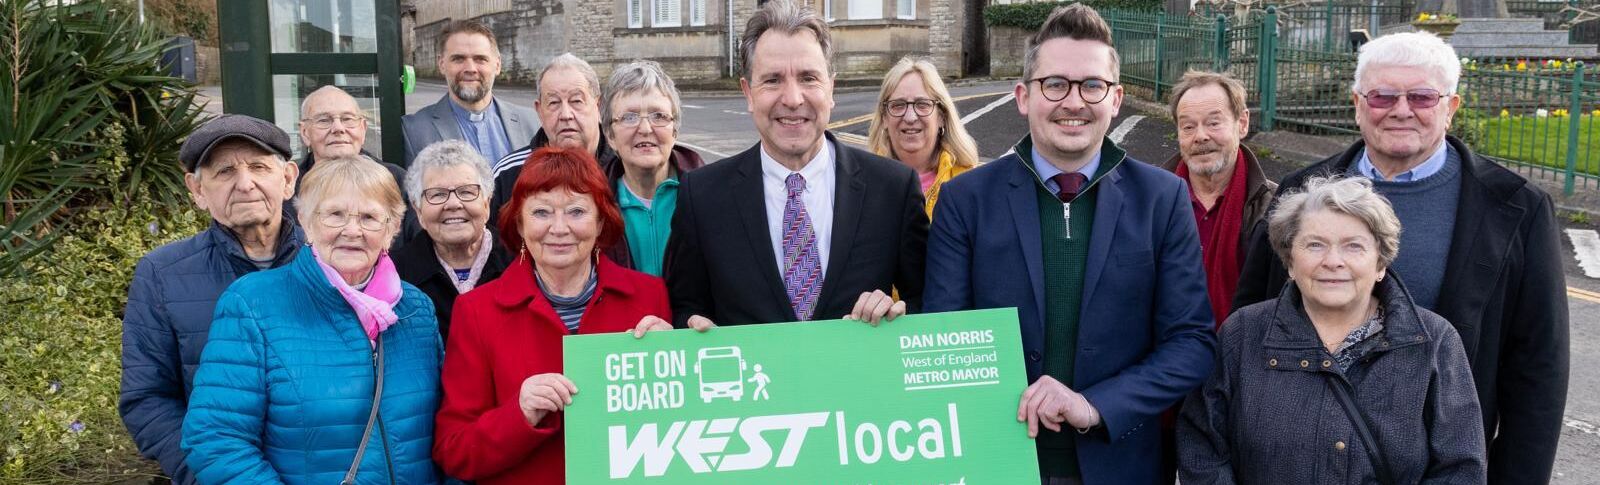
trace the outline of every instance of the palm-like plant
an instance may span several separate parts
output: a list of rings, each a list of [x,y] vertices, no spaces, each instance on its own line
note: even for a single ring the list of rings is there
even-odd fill
[[[103,1],[67,5],[51,0],[17,0],[0,6],[0,73],[0,277],[18,273],[24,261],[47,248],[71,213],[110,203],[125,204],[136,198],[152,197],[165,202],[182,203],[184,190],[175,156],[180,142],[197,125],[200,111],[194,104],[194,91],[181,80],[165,75],[159,63],[165,44],[160,34]]]

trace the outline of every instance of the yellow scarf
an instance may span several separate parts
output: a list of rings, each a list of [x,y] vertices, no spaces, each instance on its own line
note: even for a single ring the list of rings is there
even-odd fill
[[[938,160],[934,182],[925,193],[925,210],[931,221],[936,202],[938,198],[941,186],[956,176],[970,169],[970,167],[962,167],[955,165],[953,155],[947,151],[941,151]]]

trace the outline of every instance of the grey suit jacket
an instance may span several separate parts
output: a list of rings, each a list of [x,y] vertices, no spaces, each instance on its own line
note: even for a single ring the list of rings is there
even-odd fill
[[[407,167],[421,150],[432,143],[448,139],[465,139],[451,111],[449,94],[445,94],[437,103],[426,107],[413,114],[406,115],[401,119],[405,144],[404,163]],[[509,140],[508,146],[515,148],[527,145],[533,138],[539,128],[539,124],[536,112],[528,107],[518,106],[509,102],[497,105]]]

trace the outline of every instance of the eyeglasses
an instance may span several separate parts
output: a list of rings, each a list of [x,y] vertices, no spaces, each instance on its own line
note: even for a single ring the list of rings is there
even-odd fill
[[[446,203],[451,195],[454,194],[456,198],[462,202],[470,202],[478,199],[481,194],[481,185],[477,184],[461,185],[454,188],[432,188],[424,190],[422,193],[423,200],[432,205],[440,205]]]
[[[921,98],[910,101],[902,100],[891,100],[883,103],[886,113],[892,117],[900,117],[904,116],[909,106],[919,117],[923,117],[932,116],[934,109],[938,106],[937,102],[931,99]]]
[[[337,117],[329,115],[320,116],[312,119],[302,119],[301,122],[310,122],[315,129],[324,130],[332,128],[335,122],[346,128],[353,129],[358,127],[367,120],[364,116],[352,114],[345,114]]]
[[[1110,94],[1111,87],[1119,83],[1095,78],[1089,78],[1076,81],[1058,76],[1051,76],[1047,77],[1031,79],[1027,83],[1038,83],[1042,94],[1048,101],[1058,102],[1064,99],[1072,92],[1072,88],[1076,85],[1079,96],[1086,104],[1095,104],[1101,102]]]
[[[625,127],[637,127],[643,121],[648,120],[649,124],[657,128],[669,126],[674,120],[672,116],[666,113],[660,112],[652,112],[644,115],[634,112],[628,112],[612,120],[617,123]]]
[[[319,212],[319,222],[328,228],[342,228],[348,225],[353,217],[356,221],[359,227],[368,231],[382,231],[392,218],[387,217],[381,218],[371,214],[348,214],[342,211]]]
[[[1387,109],[1396,106],[1400,98],[1404,97],[1411,109],[1423,109],[1432,107],[1438,104],[1441,98],[1453,95],[1444,94],[1432,89],[1418,89],[1403,92],[1392,90],[1372,90],[1365,94],[1359,94],[1365,99],[1368,106],[1378,109]]]

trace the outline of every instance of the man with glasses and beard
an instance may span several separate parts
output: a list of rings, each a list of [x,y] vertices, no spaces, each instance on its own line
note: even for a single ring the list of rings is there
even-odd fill
[[[437,70],[447,80],[448,92],[440,101],[402,119],[406,147],[404,159],[408,166],[423,148],[438,141],[450,139],[466,141],[488,160],[497,160],[533,139],[538,128],[537,115],[533,110],[508,103],[497,103],[493,96],[494,81],[501,68],[501,58],[493,32],[480,23],[469,21],[451,22],[441,33],[438,46]]]
[[[1569,376],[1569,318],[1561,250],[1551,197],[1517,174],[1473,152],[1462,140],[1446,134],[1462,100],[1457,90],[1461,72],[1460,59],[1450,45],[1429,33],[1397,33],[1375,39],[1360,48],[1351,98],[1362,137],[1346,151],[1284,178],[1278,193],[1299,189],[1309,178],[1351,174],[1371,179],[1375,189],[1391,202],[1402,224],[1400,246],[1404,248],[1387,272],[1399,277],[1415,303],[1444,317],[1457,329],[1472,369],[1487,435],[1488,484],[1549,483],[1561,430]],[[1289,274],[1269,243],[1265,224],[1258,224],[1240,277],[1234,309],[1277,297],[1288,279],[1307,276]]]

